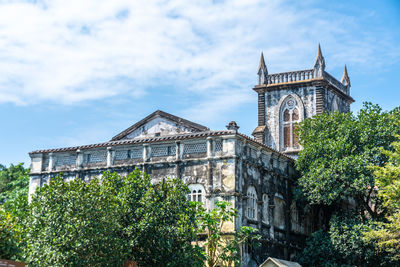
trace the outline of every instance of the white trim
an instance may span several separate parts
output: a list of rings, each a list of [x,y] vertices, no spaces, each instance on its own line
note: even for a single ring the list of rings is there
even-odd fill
[[[294,98],[296,102],[296,107],[298,108],[299,112],[299,122],[303,121],[305,116],[305,111],[304,104],[300,97],[296,94],[292,93],[281,98],[278,103],[278,116],[278,126],[276,130],[277,142],[276,141],[277,146],[277,150],[282,152],[284,147],[283,132],[283,115],[284,109],[286,106],[287,99]],[[301,150],[299,149],[301,148],[297,149],[292,150],[294,151]],[[290,150],[285,151],[290,153]]]
[[[188,199],[192,201],[198,201],[198,199],[200,195],[200,202],[204,203],[203,204],[204,206],[205,202],[205,189],[203,185],[199,184],[189,184],[188,187],[190,191],[188,195]]]

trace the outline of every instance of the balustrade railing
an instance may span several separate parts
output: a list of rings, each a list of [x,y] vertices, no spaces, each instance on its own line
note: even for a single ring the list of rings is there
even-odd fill
[[[308,69],[310,70],[304,70],[289,72],[278,73],[274,74],[268,75],[268,84],[276,84],[280,83],[293,82],[307,80],[312,79],[315,77],[315,73],[313,69]]]
[[[285,72],[273,74],[268,75],[267,80],[268,78],[268,84],[277,84],[291,82],[303,81],[313,79],[317,77],[321,77],[316,70],[312,69],[308,69],[306,70],[295,71],[289,72]],[[347,93],[347,87],[344,85],[339,81],[328,73],[324,71],[323,70],[322,77],[324,78],[333,85],[345,93]]]
[[[335,78],[328,73],[324,71],[323,73],[323,77],[329,82],[338,88],[342,91],[347,94],[348,93],[347,91],[347,87],[340,82]]]

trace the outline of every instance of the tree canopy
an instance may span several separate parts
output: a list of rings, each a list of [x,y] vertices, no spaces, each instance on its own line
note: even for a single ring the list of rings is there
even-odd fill
[[[356,201],[361,212],[367,211],[371,217],[377,217],[379,212],[380,204],[377,200],[374,190],[375,186],[375,178],[369,166],[383,166],[387,160],[387,155],[382,153],[381,149],[391,149],[391,144],[395,139],[394,134],[400,134],[400,128],[393,123],[400,117],[400,108],[386,113],[379,106],[366,103],[357,115],[350,113],[327,113],[315,116],[302,122],[299,129],[300,143],[303,147],[296,162],[296,166],[301,173],[299,184],[304,195],[311,204],[318,204],[327,205],[338,204],[343,200],[351,198]]]
[[[22,163],[16,165],[11,164],[8,168],[5,166],[0,164],[0,204],[9,201],[13,201],[21,196],[24,197],[28,195],[29,185],[29,169],[24,168]]]
[[[121,266],[127,260],[134,260],[141,266],[184,266],[188,264],[192,266],[201,265],[203,260],[202,252],[200,248],[191,244],[196,235],[196,206],[187,200],[187,187],[180,179],[167,179],[158,184],[152,184],[148,175],[136,170],[124,176],[108,172],[104,173],[100,181],[97,177],[89,182],[78,179],[67,181],[61,176],[50,179],[50,183],[38,189],[32,198],[29,208],[30,213],[26,221],[27,250],[26,255],[29,263],[34,266]]]
[[[395,261],[400,262],[400,136],[397,136],[398,140],[399,141],[393,142],[394,151],[390,151],[384,150],[383,152],[388,158],[388,160],[384,166],[380,167],[373,166],[374,173],[377,178],[378,197],[382,200],[384,206],[387,210],[385,220],[382,222],[376,222],[377,228],[373,229],[366,233],[366,238],[368,241],[377,242],[380,250],[388,252],[392,260]],[[400,120],[396,123],[400,128]]]
[[[121,266],[127,258],[128,252],[127,244],[121,236],[121,225],[119,221],[118,201],[102,186],[97,178],[87,183],[78,178],[68,182],[64,181],[63,177],[59,176],[50,180],[50,182],[37,190],[29,207],[30,212],[25,225],[26,229],[27,247],[26,254],[29,264],[33,266]]]

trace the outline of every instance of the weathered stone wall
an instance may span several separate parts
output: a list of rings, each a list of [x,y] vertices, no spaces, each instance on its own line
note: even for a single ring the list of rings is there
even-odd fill
[[[161,136],[166,135],[182,133],[187,133],[192,132],[192,130],[183,126],[161,117],[152,120],[138,129],[134,131],[125,137],[125,139],[135,138],[139,138],[151,136],[156,136],[154,135],[158,134]]]
[[[298,105],[302,105],[304,112],[303,116],[306,118],[311,117],[316,114],[315,95],[315,86],[306,86],[298,87],[292,86],[291,88],[276,90],[267,91],[265,103],[266,107],[266,115],[265,122],[268,128],[265,144],[270,147],[279,150],[280,144],[279,135],[280,137],[280,104],[282,104],[285,98],[291,95],[300,100]]]
[[[347,102],[344,98],[330,90],[326,90],[324,104],[325,102],[324,109],[327,111],[333,111],[346,112],[350,112],[350,103]]]
[[[101,177],[103,172],[109,170],[125,175],[136,167],[148,173],[151,177],[153,182],[157,183],[169,177],[178,177],[188,184],[201,184],[205,190],[204,207],[213,208],[215,200],[223,200],[228,201],[238,210],[239,216],[234,223],[226,223],[223,231],[232,232],[245,225],[259,229],[262,236],[262,247],[256,251],[243,248],[242,265],[246,267],[251,258],[261,262],[269,256],[288,258],[303,244],[305,231],[299,220],[291,219],[292,195],[292,183],[297,176],[293,166],[294,161],[255,142],[235,134],[221,136],[156,143],[137,144],[129,146],[104,147],[66,152],[32,154],[32,163],[30,193],[34,192],[37,187],[49,182],[50,179],[62,171],[67,179],[80,178],[88,182],[95,177]],[[247,213],[248,201],[247,190],[251,185],[255,188],[257,199],[256,218],[248,218]],[[291,221],[298,224],[297,228],[291,227]],[[67,164],[62,167],[60,162]],[[74,158],[76,165],[72,164]]]

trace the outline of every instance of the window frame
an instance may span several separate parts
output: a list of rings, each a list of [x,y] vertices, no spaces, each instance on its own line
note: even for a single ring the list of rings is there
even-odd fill
[[[205,203],[205,189],[203,185],[201,184],[189,184],[188,187],[190,191],[188,195],[188,200],[191,201],[201,202],[203,205],[204,207]]]
[[[246,217],[251,220],[257,220],[258,207],[257,200],[257,194],[256,190],[254,186],[249,186],[246,193],[247,197],[247,204],[246,213]]]

